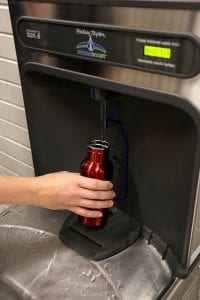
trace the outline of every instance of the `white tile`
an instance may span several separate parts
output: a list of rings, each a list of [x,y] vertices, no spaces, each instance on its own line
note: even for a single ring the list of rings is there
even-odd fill
[[[1,100],[5,100],[14,104],[24,107],[23,97],[21,87],[11,83],[4,81],[0,80],[0,98]],[[0,72],[1,74],[1,70]]]
[[[1,165],[9,170],[10,170],[16,174],[22,176],[34,176],[34,172],[33,168],[22,162],[21,161],[14,158],[7,154],[0,151],[0,165]]]
[[[15,175],[16,177],[17,173],[16,175],[15,173],[0,165],[0,174],[3,175]]]
[[[8,6],[4,5],[0,5],[0,32],[7,33],[12,33],[12,29],[10,17]]]
[[[0,151],[1,151],[8,154],[9,155],[31,166],[33,166],[31,150],[24,146],[20,145],[20,144],[13,141],[0,135]]]
[[[0,33],[0,57],[10,59],[16,60],[16,52],[14,42],[13,36],[11,35]]]
[[[5,137],[9,138],[25,146],[30,148],[30,144],[28,130],[19,126],[18,126],[15,124],[0,118],[0,134]]]
[[[20,80],[18,67],[17,62],[6,60],[8,59],[0,58],[0,79],[4,80],[18,84],[20,84]]]
[[[22,127],[27,128],[27,124],[25,114],[24,108],[19,107],[9,103],[5,102],[1,100],[0,101],[0,118],[7,120]]]

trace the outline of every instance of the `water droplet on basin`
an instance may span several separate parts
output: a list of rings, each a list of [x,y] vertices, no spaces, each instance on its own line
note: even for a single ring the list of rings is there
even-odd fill
[[[85,274],[89,279],[92,275],[92,270],[90,270],[86,273]]]
[[[102,276],[102,275],[101,271],[100,273],[96,275],[96,278],[98,278]]]
[[[109,263],[105,263],[103,267],[105,270],[109,265]]]
[[[91,278],[91,282],[94,282],[96,280],[96,276],[93,275]]]
[[[116,295],[114,294],[112,294],[112,299],[115,299],[116,297]]]
[[[122,281],[118,280],[117,286],[117,290],[123,287],[123,285]]]

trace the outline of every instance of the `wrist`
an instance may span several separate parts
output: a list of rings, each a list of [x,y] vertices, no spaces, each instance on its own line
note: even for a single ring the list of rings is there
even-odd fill
[[[40,198],[41,190],[39,177],[31,177],[29,182],[27,184],[28,188],[27,195],[26,203],[23,204],[38,206],[40,205]]]
[[[37,194],[37,190],[36,177],[18,177],[17,179],[16,177],[18,188],[19,199],[17,199],[18,204],[31,205],[36,205]]]

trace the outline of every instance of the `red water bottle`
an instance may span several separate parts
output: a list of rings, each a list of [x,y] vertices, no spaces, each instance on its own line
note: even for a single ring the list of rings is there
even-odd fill
[[[112,165],[110,161],[109,160],[109,151],[110,147],[108,142],[101,140],[95,140],[90,142],[87,146],[88,149],[87,154],[87,158],[81,163],[80,170],[80,174],[83,176],[104,180],[110,180],[111,182],[112,176]],[[98,227],[104,225],[106,221],[108,214],[108,209],[98,209],[102,212],[103,216],[102,217],[92,218],[80,216],[80,219],[83,224],[87,226],[94,227]]]

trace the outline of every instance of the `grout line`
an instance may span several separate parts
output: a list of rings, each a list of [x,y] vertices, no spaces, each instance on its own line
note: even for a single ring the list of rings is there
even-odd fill
[[[0,62],[3,61],[1,62],[11,63],[17,66],[18,66],[18,64],[16,60],[7,59],[7,58],[0,57]]]
[[[17,108],[21,110],[21,111],[25,111],[24,106],[19,106],[21,105],[15,104],[14,103],[7,101],[9,100],[5,100],[0,98],[0,103],[7,105],[13,108]]]
[[[24,127],[21,125],[16,124],[18,123],[12,122],[9,120],[1,116],[0,115],[0,119],[1,119],[5,121],[10,122],[10,123],[23,129],[26,129],[27,128],[25,124],[25,127]]]
[[[0,81],[5,81],[7,83],[15,85],[19,87],[21,87],[20,81],[19,83],[18,83],[11,81],[7,79],[8,80],[1,78],[0,77]]]
[[[12,37],[13,39],[13,34],[12,33],[8,33],[2,32],[0,30],[0,36],[8,37]]]
[[[3,9],[7,9],[8,11],[8,3],[4,3],[0,4],[0,9],[3,8]]]
[[[20,176],[18,174],[14,172],[0,164],[0,168],[5,169],[3,170],[7,171],[12,174],[16,176]]]
[[[10,62],[16,62],[16,57],[14,58],[4,57],[1,53],[0,59],[7,60]]]
[[[23,165],[29,168],[29,169],[33,169],[33,166],[30,165],[12,156],[0,150],[0,154],[2,154],[2,155],[12,159],[13,160],[14,160]]]
[[[7,84],[5,85],[10,85],[21,89],[21,85],[16,83],[11,82],[0,78],[0,83]]]
[[[7,137],[0,134],[0,138],[1,138],[16,145],[16,146],[20,146],[22,148],[31,152],[31,151],[30,147],[28,147],[22,144]]]
[[[0,117],[0,121],[1,120],[10,124],[11,125],[13,125],[20,129],[21,129],[27,132],[28,134],[28,129],[27,128],[17,124],[6,119],[2,117]]]

